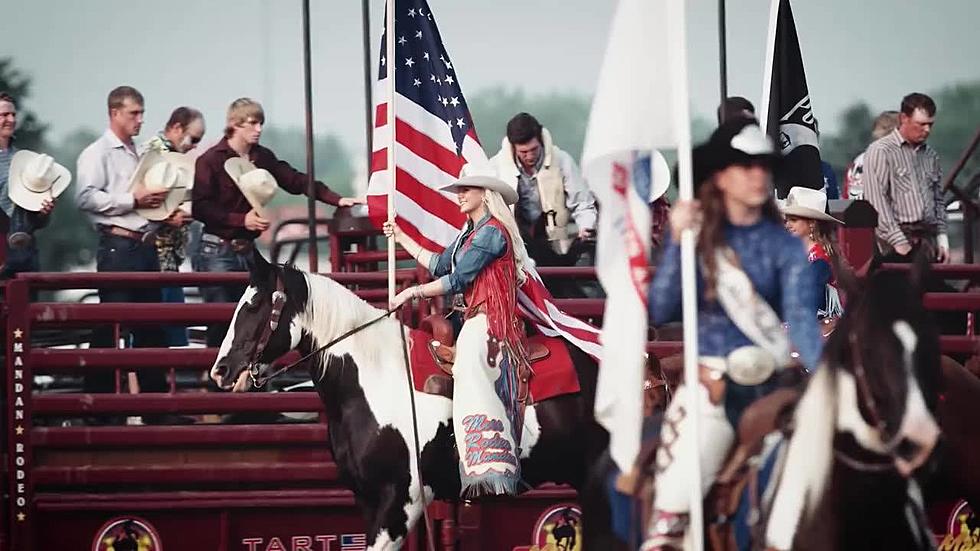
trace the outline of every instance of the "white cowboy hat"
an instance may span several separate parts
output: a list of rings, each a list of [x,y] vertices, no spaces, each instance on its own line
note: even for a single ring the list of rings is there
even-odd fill
[[[15,204],[28,211],[40,211],[44,199],[52,200],[60,195],[69,185],[71,181],[71,173],[63,166],[55,162],[51,156],[26,150],[19,150],[14,154],[10,164],[8,179],[8,193],[10,198]]]
[[[460,187],[478,187],[498,192],[503,198],[506,204],[511,205],[517,202],[519,197],[516,187],[507,183],[493,175],[493,169],[488,163],[479,165],[470,163],[463,167],[460,178],[454,183],[443,186],[441,190],[453,193],[458,191]]]
[[[841,220],[833,217],[826,213],[827,199],[823,191],[802,187],[792,187],[789,191],[785,199],[781,208],[784,215],[810,219],[826,221],[843,224]]]
[[[234,157],[227,160],[224,165],[225,170],[236,184],[249,203],[260,216],[267,218],[264,206],[269,203],[275,195],[279,188],[274,176],[266,170],[258,168],[246,159],[239,157]]]
[[[150,150],[143,155],[130,181],[130,191],[137,186],[141,186],[152,192],[168,191],[162,203],[156,207],[136,209],[139,214],[150,221],[159,221],[167,219],[186,199],[189,190],[193,183],[193,165],[188,158],[179,153]]]

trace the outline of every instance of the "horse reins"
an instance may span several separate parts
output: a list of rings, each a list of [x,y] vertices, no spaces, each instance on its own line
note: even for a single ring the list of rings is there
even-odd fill
[[[303,356],[299,359],[285,366],[278,369],[271,374],[263,377],[257,361],[267,345],[272,335],[278,328],[283,308],[287,298],[281,278],[277,276],[277,288],[272,297],[273,306],[269,316],[269,321],[263,328],[247,368],[250,379],[255,388],[261,388],[270,381],[332,346],[383,320],[396,311],[400,310],[401,306],[387,310],[382,314],[346,332],[322,346]]]

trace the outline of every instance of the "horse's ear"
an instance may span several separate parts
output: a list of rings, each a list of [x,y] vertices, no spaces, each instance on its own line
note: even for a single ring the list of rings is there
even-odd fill
[[[264,287],[270,283],[273,267],[258,250],[257,247],[253,247],[252,252],[247,263],[250,273],[250,279],[252,284],[258,287]]]

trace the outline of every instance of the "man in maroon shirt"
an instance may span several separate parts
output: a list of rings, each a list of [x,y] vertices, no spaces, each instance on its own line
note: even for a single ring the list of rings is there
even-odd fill
[[[197,159],[192,197],[192,216],[204,224],[200,247],[199,270],[208,272],[248,271],[247,264],[255,239],[270,226],[270,221],[256,213],[224,167],[226,160],[235,157],[242,157],[272,174],[281,188],[292,194],[306,194],[308,177],[276,157],[272,151],[258,144],[265,118],[261,104],[249,98],[241,98],[234,101],[228,109],[225,137]],[[237,302],[244,291],[243,286],[219,286],[201,288],[204,302]],[[315,184],[317,200],[336,206],[351,206],[364,200],[340,196],[318,180]],[[208,327],[207,344],[211,347],[220,346],[228,325]]]

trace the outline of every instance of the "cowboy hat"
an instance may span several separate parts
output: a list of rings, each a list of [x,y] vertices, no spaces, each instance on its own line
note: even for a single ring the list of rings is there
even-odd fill
[[[495,172],[492,166],[488,163],[467,163],[461,170],[460,177],[456,182],[443,186],[440,190],[452,193],[458,192],[460,187],[477,187],[498,192],[503,198],[506,204],[511,205],[517,202],[519,197],[516,187],[508,184],[495,176]]]
[[[267,218],[264,207],[274,196],[279,188],[277,182],[272,174],[266,170],[258,168],[251,162],[241,157],[234,157],[226,160],[224,167],[226,172],[238,186],[240,190],[254,210],[263,218]]]
[[[741,165],[760,164],[774,171],[779,158],[769,137],[763,133],[755,119],[747,118],[735,118],[720,125],[712,134],[707,142],[696,147],[692,152],[694,187],[698,187],[716,173],[732,165]]]
[[[187,193],[193,182],[193,163],[183,154],[172,152],[162,152],[155,150],[149,150],[141,158],[139,163],[130,180],[130,191],[139,185],[151,192],[159,192],[166,191],[167,193],[160,205],[153,207],[136,209],[139,214],[150,221],[159,221],[167,219],[187,197]]]
[[[8,180],[8,193],[11,200],[23,209],[30,211],[40,211],[44,199],[55,199],[67,188],[71,181],[71,174],[65,167],[55,162],[51,156],[26,150],[19,150],[14,154],[10,164]]]
[[[791,188],[781,206],[781,210],[784,216],[788,216],[825,221],[843,224],[841,220],[826,214],[827,198],[822,191],[798,186]]]

